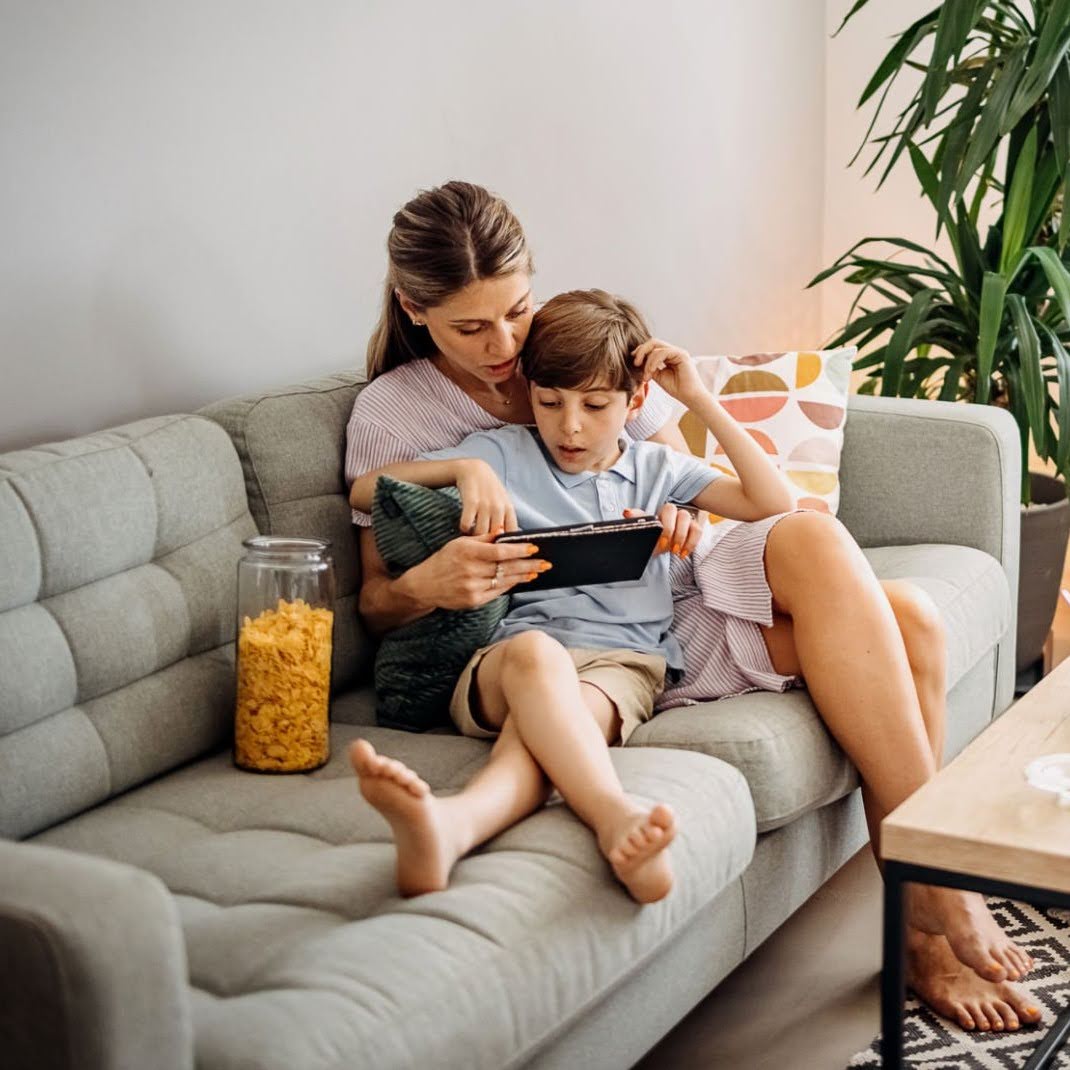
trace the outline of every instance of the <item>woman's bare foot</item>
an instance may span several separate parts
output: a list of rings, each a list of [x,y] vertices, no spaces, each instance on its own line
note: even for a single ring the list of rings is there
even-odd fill
[[[1016,1030],[1021,1024],[1030,1025],[1040,1020],[1041,1012],[1034,1002],[1016,987],[1006,982],[995,983],[984,980],[959,960],[944,936],[931,935],[915,929],[907,929],[907,986],[936,1012],[967,1030],[991,1031]]]
[[[366,740],[356,740],[349,748],[350,761],[359,779],[361,791],[365,799],[383,815],[393,830],[397,852],[397,884],[401,896],[412,896],[447,888],[450,871],[460,853],[449,834],[447,824],[442,818],[440,802],[431,792],[427,783],[401,762],[379,755]]]
[[[666,804],[658,804],[648,812],[638,810],[625,814],[608,828],[605,834],[599,836],[600,847],[618,879],[638,903],[650,903],[664,898],[672,888],[673,876],[670,860],[665,850],[674,838],[676,829],[674,813]]]
[[[1033,968],[1033,960],[1008,938],[989,911],[981,894],[915,883],[908,891],[908,923],[925,933],[944,936],[958,960],[975,971],[981,978],[993,982],[1021,979]]]

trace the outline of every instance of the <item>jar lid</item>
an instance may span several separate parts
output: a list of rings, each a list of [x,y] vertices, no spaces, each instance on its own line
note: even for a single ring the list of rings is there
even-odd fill
[[[243,540],[243,546],[255,554],[274,557],[301,557],[313,559],[322,557],[330,551],[331,541],[317,538],[293,537],[266,535],[258,535]]]

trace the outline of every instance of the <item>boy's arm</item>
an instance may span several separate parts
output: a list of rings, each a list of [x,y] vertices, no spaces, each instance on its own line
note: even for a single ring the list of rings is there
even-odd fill
[[[429,461],[421,460],[394,463],[362,474],[353,481],[350,491],[350,504],[354,509],[371,513],[377,481],[380,475],[387,475],[396,479],[432,488],[457,485],[459,473],[463,472],[466,461],[460,458],[452,460]]]
[[[511,531],[518,528],[515,510],[507,493],[492,464],[475,457],[451,457],[441,459],[425,459],[396,463],[365,473],[354,480],[350,492],[350,503],[353,508],[367,513],[371,513],[377,479],[382,475],[431,488],[456,486],[460,494],[462,507],[459,530],[467,534],[482,535],[499,529]]]
[[[690,410],[702,420],[723,448],[736,471],[736,477],[726,476],[707,485],[692,501],[693,505],[723,517],[746,521],[754,521],[795,508],[795,496],[788,483],[763,448],[727,413],[716,399],[700,384],[702,395],[697,394],[688,402]]]
[[[690,501],[694,506],[726,518],[751,521],[791,510],[795,507],[795,496],[788,483],[761,446],[727,413],[702,382],[689,353],[653,338],[636,351],[636,363],[644,363],[644,373],[652,378],[669,394],[686,405],[705,425],[724,449],[737,474],[735,478],[726,476],[711,482]]]

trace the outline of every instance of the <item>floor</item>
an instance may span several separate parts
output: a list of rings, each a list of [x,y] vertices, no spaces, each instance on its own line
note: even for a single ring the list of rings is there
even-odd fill
[[[844,867],[638,1064],[636,1070],[841,1070],[853,1054],[867,1046],[879,1029],[879,995],[881,888],[879,875],[867,846]]]

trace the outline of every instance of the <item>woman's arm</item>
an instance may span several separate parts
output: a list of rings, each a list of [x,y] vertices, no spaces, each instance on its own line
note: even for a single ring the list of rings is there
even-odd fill
[[[505,491],[490,465],[473,457],[449,460],[400,462],[361,475],[352,483],[350,505],[363,512],[371,512],[378,476],[383,474],[429,487],[457,485],[462,497],[461,530],[473,533],[453,539],[435,553],[395,578],[390,575],[376,545],[373,529],[365,528],[361,532],[362,583],[358,608],[369,629],[376,634],[386,633],[437,609],[467,609],[477,607],[535,577],[544,562],[529,560],[538,549],[528,543],[496,545],[492,540],[505,529],[516,529],[515,513]]]
[[[378,550],[372,528],[365,527],[360,529],[360,547],[362,578],[359,600],[359,611],[368,629],[375,635],[382,635],[430,613],[436,606],[421,590],[417,568],[410,569],[397,578],[391,577]]]

